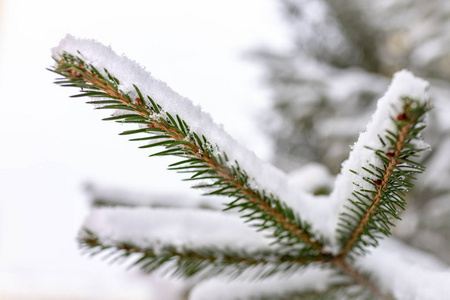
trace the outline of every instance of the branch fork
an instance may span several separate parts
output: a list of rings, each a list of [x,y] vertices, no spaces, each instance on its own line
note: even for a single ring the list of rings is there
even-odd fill
[[[56,61],[56,65],[52,71],[63,76],[65,79],[55,82],[64,86],[78,87],[82,92],[74,97],[88,96],[94,99],[90,103],[99,105],[98,109],[116,109],[129,112],[129,114],[120,114],[104,119],[141,124],[140,129],[126,131],[121,134],[148,134],[131,141],[149,141],[142,148],[161,146],[166,149],[151,156],[172,155],[183,159],[170,165],[170,169],[193,174],[188,180],[207,180],[196,187],[211,190],[208,194],[225,196],[235,199],[227,204],[227,209],[238,209],[242,217],[260,230],[268,232],[283,252],[282,256],[277,252],[260,254],[261,258],[253,259],[245,255],[220,251],[216,249],[216,254],[222,255],[220,260],[212,253],[197,249],[188,251],[168,250],[159,258],[157,251],[118,241],[112,246],[103,246],[100,238],[88,232],[80,241],[86,249],[100,249],[113,248],[127,258],[131,254],[138,254],[142,256],[136,263],[155,269],[174,258],[179,262],[176,268],[184,268],[187,273],[192,274],[204,268],[206,262],[217,264],[221,271],[227,265],[263,265],[276,264],[300,267],[313,263],[334,267],[344,272],[357,283],[366,287],[375,295],[382,299],[390,299],[383,295],[373,282],[356,270],[352,265],[355,249],[367,246],[367,242],[363,241],[362,236],[366,235],[373,240],[372,245],[376,244],[375,231],[388,235],[390,223],[388,215],[398,218],[392,207],[404,205],[399,194],[401,184],[411,188],[410,183],[397,180],[395,172],[402,172],[410,178],[410,173],[420,173],[424,168],[408,159],[422,150],[411,145],[411,140],[418,136],[422,128],[418,125],[427,109],[425,105],[405,96],[403,109],[392,121],[396,127],[396,133],[386,130],[379,137],[384,149],[374,149],[372,155],[377,155],[385,168],[373,165],[362,167],[375,177],[362,179],[373,186],[373,190],[361,189],[353,193],[354,198],[349,200],[354,206],[342,215],[340,226],[344,228],[341,238],[342,243],[340,251],[329,252],[327,242],[315,232],[311,230],[312,226],[301,218],[295,211],[277,197],[251,185],[246,171],[241,169],[237,161],[229,161],[228,156],[215,144],[208,141],[208,137],[201,135],[190,129],[189,124],[178,114],[171,115],[148,95],[142,93],[138,86],[133,84],[135,92],[125,93],[119,89],[119,80],[106,70],[100,72],[92,65],[84,61],[80,53],[70,53],[62,51]],[[374,224],[376,218],[386,221],[384,227],[376,228]],[[411,165],[406,171],[401,168],[404,161]],[[198,261],[191,265],[182,263],[183,260]],[[268,273],[277,272],[278,266]]]

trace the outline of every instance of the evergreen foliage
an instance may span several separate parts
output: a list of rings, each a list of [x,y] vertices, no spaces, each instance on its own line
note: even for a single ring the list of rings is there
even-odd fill
[[[72,96],[76,98],[85,96],[93,98],[102,98],[102,100],[88,101],[89,104],[100,105],[95,109],[111,109],[132,112],[104,119],[108,121],[115,120],[121,123],[135,123],[141,125],[140,129],[124,131],[120,135],[147,134],[143,137],[130,139],[130,141],[144,141],[148,143],[138,148],[150,148],[160,146],[166,149],[150,156],[174,156],[182,159],[168,166],[170,170],[192,174],[187,180],[203,182],[194,186],[207,190],[206,195],[220,195],[234,198],[233,202],[227,203],[227,209],[239,209],[242,213],[242,217],[261,229],[273,228],[272,232],[276,242],[287,246],[302,245],[299,251],[304,255],[318,254],[323,247],[319,237],[315,241],[311,240],[310,224],[301,220],[292,210],[281,202],[275,196],[251,187],[246,171],[240,168],[237,162],[230,162],[226,154],[208,141],[206,137],[190,131],[188,124],[177,115],[173,117],[165,111],[148,96],[143,97],[138,87],[134,86],[136,93],[139,97],[132,99],[132,95],[126,94],[119,90],[118,85],[121,83],[106,70],[107,77],[103,76],[94,66],[88,65],[79,57],[64,53],[55,70],[58,74],[65,76],[65,79],[55,82],[63,86],[75,86],[83,89],[82,93]]]
[[[166,245],[162,247],[148,248],[142,248],[129,242],[118,242],[111,245],[104,245],[94,233],[85,228],[80,239],[81,248],[94,255],[107,250],[111,251],[108,255],[112,261],[120,261],[129,258],[135,261],[129,267],[138,266],[145,272],[149,273],[158,269],[165,268],[165,272],[173,276],[182,277],[191,277],[200,274],[201,279],[224,273],[232,278],[238,277],[241,274],[251,268],[258,268],[252,279],[261,279],[272,275],[278,273],[290,274],[294,273],[307,264],[316,262],[318,257],[300,257],[295,253],[284,253],[278,249],[278,251],[271,251],[249,252],[244,249],[237,250],[233,249],[206,248],[190,249],[184,248],[180,249],[173,245]]]
[[[95,105],[97,109],[112,109],[116,113],[103,120],[137,124],[139,128],[125,131],[121,135],[137,136],[129,140],[145,144],[138,147],[144,149],[157,148],[150,156],[172,156],[178,159],[168,167],[172,170],[188,174],[187,180],[197,183],[194,187],[203,190],[206,195],[219,195],[229,199],[224,208],[239,214],[243,221],[256,230],[265,233],[265,237],[270,240],[269,250],[252,251],[245,249],[210,247],[184,247],[171,244],[143,246],[132,240],[103,240],[98,233],[85,228],[80,235],[80,244],[85,251],[95,254],[108,252],[114,260],[132,259],[135,265],[146,271],[162,270],[177,275],[188,277],[194,276],[203,277],[223,273],[232,277],[238,276],[250,269],[254,271],[250,277],[260,279],[276,274],[290,275],[310,264],[318,265],[335,270],[345,281],[324,292],[305,291],[298,295],[283,295],[290,299],[330,299],[343,292],[348,298],[356,290],[356,297],[373,297],[389,299],[372,281],[355,266],[356,254],[362,254],[371,246],[376,246],[382,234],[388,236],[393,225],[392,218],[398,219],[398,212],[405,207],[404,194],[413,187],[411,182],[415,174],[423,172],[424,168],[416,160],[419,153],[425,149],[417,143],[424,126],[423,118],[428,108],[428,102],[406,96],[399,100],[403,104],[398,115],[390,116],[393,130],[387,129],[379,135],[380,148],[373,148],[371,162],[361,168],[370,175],[361,174],[361,182],[355,182],[356,188],[346,204],[346,210],[342,213],[338,228],[339,249],[333,249],[330,237],[324,237],[294,209],[276,195],[257,185],[238,161],[234,161],[206,136],[193,131],[182,115],[173,115],[164,109],[164,105],[158,99],[142,93],[142,87],[135,85],[133,92],[124,92],[121,88],[121,74],[113,74],[105,68],[101,69],[83,59],[83,53],[62,52],[55,58],[56,64],[50,70],[63,77],[55,82],[60,86],[80,88],[80,93],[71,97],[88,97],[92,99],[87,103]],[[381,162],[381,166],[373,161]]]
[[[354,206],[347,207],[347,211],[343,213],[339,224],[340,240],[343,245],[342,254],[346,254],[352,249],[357,249],[357,252],[363,253],[368,246],[378,246],[379,232],[387,237],[391,235],[390,227],[395,226],[390,219],[400,219],[399,212],[405,209],[406,203],[404,199],[406,192],[413,188],[412,179],[416,179],[413,175],[424,172],[424,167],[411,159],[417,157],[419,153],[427,149],[419,147],[412,142],[425,127],[423,120],[424,114],[428,109],[427,105],[419,105],[412,99],[404,97],[404,112],[391,118],[396,128],[397,132],[387,131],[385,136],[379,137],[384,149],[372,149],[374,153],[383,163],[382,168],[370,163],[362,168],[371,175],[362,179],[369,184],[371,188],[362,187],[355,183],[357,187],[349,200]]]

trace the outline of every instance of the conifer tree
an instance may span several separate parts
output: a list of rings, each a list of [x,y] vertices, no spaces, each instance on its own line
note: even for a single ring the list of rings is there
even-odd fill
[[[428,83],[406,71],[397,72],[386,94],[381,98],[365,132],[360,135],[335,182],[334,188],[329,196],[317,196],[302,191],[291,185],[286,174],[258,158],[250,151],[241,146],[199,108],[173,91],[164,83],[155,79],[135,63],[93,40],[81,40],[68,36],[53,51],[54,65],[50,70],[62,77],[55,82],[61,86],[78,88],[79,92],[73,98],[88,97],[95,108],[113,110],[112,116],[104,119],[137,126],[121,133],[130,137],[153,156],[170,156],[175,159],[168,169],[186,174],[186,179],[214,201],[221,195],[222,208],[213,203],[208,210],[182,204],[170,209],[153,205],[125,207],[117,201],[115,206],[104,205],[93,209],[80,230],[79,241],[82,248],[93,254],[107,253],[113,261],[128,260],[146,272],[158,271],[187,278],[194,278],[197,283],[188,295],[190,299],[411,299],[409,295],[425,300],[446,295],[446,286],[442,284],[450,278],[438,263],[390,238],[393,222],[405,208],[405,194],[413,187],[414,177],[425,170],[418,160],[421,153],[428,148],[421,136],[430,104],[427,93]],[[426,285],[417,284],[426,276]],[[412,268],[411,259],[418,263]],[[189,200],[179,199],[178,203]]]

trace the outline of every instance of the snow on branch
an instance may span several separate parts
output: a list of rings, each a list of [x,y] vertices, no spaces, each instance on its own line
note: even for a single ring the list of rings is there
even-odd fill
[[[286,189],[286,177],[285,173],[266,162],[258,158],[255,154],[244,147],[227,133],[222,127],[214,122],[209,114],[203,111],[200,106],[194,105],[188,98],[181,96],[175,92],[165,83],[156,79],[138,64],[124,56],[119,56],[110,48],[94,40],[78,39],[69,35],[61,41],[60,45],[52,50],[52,57],[58,61],[64,58],[63,53],[68,53],[75,56],[79,56],[87,65],[95,66],[99,73],[106,77],[112,73],[120,82],[117,87],[123,94],[127,94],[133,99],[139,97],[135,87],[137,86],[144,97],[148,96],[156,101],[163,111],[174,116],[178,115],[186,122],[191,132],[195,132],[200,137],[205,136],[211,144],[215,145],[228,155],[230,162],[238,161],[241,167],[247,171],[250,177],[255,180],[254,184],[262,186],[269,192],[278,194]]]
[[[192,209],[185,209],[104,207],[93,210],[85,221],[78,237],[81,245],[87,252],[95,254],[109,249],[114,261],[135,256],[135,265],[139,266],[145,271],[152,271],[160,269],[176,275],[191,276],[198,273],[209,276],[224,272],[229,275],[237,276],[245,270],[248,277],[259,278],[271,275],[278,272],[293,272],[315,260],[295,257],[296,253],[272,244],[265,238],[263,233],[255,231],[233,215],[229,215],[214,211],[208,211]]]
[[[202,197],[190,195],[186,193],[175,193],[169,194],[140,192],[119,188],[115,186],[102,185],[95,183],[88,183],[85,188],[91,200],[91,205],[95,207],[114,206],[136,207],[137,206],[151,207],[192,208],[197,208],[215,210],[222,210],[223,208],[222,199],[219,200],[217,196]]]
[[[390,235],[391,218],[398,218],[399,209],[404,209],[405,203],[403,199],[404,194],[413,187],[412,180],[415,173],[423,172],[424,168],[413,160],[422,151],[429,147],[422,141],[420,133],[425,126],[424,122],[425,114],[429,109],[428,94],[427,96],[428,83],[421,79],[415,77],[407,71],[402,71],[395,75],[392,83],[384,97],[379,100],[377,108],[365,132],[361,134],[358,140],[353,147],[348,160],[343,163],[341,174],[337,177],[334,189],[330,196],[335,208],[341,214],[338,229],[339,239],[342,246],[341,255],[345,255],[349,252],[363,253],[369,245],[376,245],[381,233],[386,236]],[[338,215],[330,221],[336,222]]]
[[[399,300],[421,299],[425,300],[444,299],[448,299],[450,292],[450,268],[440,261],[428,254],[412,248],[390,237],[389,239],[383,240],[377,248],[371,250],[371,253],[366,256],[359,258],[362,260],[356,264],[365,272],[369,272],[374,281],[386,292],[394,296],[394,299]]]
[[[83,228],[96,234],[104,245],[108,245],[110,241],[121,241],[133,244],[141,248],[146,248],[157,245],[170,244],[179,247],[209,247],[216,246],[223,249],[229,246],[245,249],[251,252],[259,249],[274,250],[276,246],[270,246],[270,241],[264,238],[264,234],[254,230],[233,215],[224,214],[220,212],[190,209],[154,208],[102,207],[104,208],[93,209],[83,224]]]

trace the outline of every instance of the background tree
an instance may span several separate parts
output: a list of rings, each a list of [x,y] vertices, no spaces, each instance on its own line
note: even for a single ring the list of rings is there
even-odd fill
[[[450,111],[450,89],[448,83],[450,76],[450,20],[450,5],[447,1],[433,0],[376,1],[280,0],[280,7],[285,19],[290,38],[289,46],[284,49],[262,48],[255,53],[265,69],[265,80],[272,89],[273,108],[278,112],[278,118],[271,116],[270,120],[275,148],[274,162],[284,170],[291,171],[302,180],[309,169],[336,174],[349,151],[348,145],[354,144],[359,132],[363,131],[379,96],[383,93],[393,73],[397,70],[406,68],[432,82],[431,94],[435,108],[427,133],[433,151],[425,153],[423,158],[428,168],[427,175],[418,182],[417,187],[408,197],[411,204],[403,217],[408,222],[400,223],[395,233],[411,244],[430,250],[449,262],[450,221],[450,123],[448,118]],[[329,182],[324,181],[315,192],[326,193],[332,189]],[[302,167],[311,162],[319,163],[314,166],[310,165],[302,172]]]

